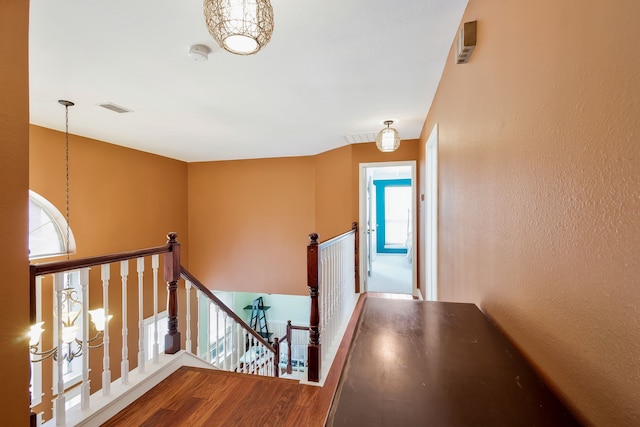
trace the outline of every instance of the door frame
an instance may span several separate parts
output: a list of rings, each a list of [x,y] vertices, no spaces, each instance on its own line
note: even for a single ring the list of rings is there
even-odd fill
[[[367,292],[367,259],[368,243],[366,223],[366,203],[367,179],[366,172],[368,168],[374,168],[400,166],[409,166],[411,169],[411,184],[412,200],[411,204],[412,216],[411,220],[412,226],[412,249],[411,254],[412,276],[412,292],[413,296],[420,297],[417,287],[417,225],[417,166],[415,160],[407,161],[378,162],[364,163],[359,163],[359,221],[360,227],[359,246],[361,249],[359,255],[360,282],[359,286],[360,292]]]
[[[438,301],[438,235],[439,213],[438,201],[439,197],[438,170],[438,125],[436,122],[425,145],[425,191],[426,215],[424,236],[425,246],[424,262],[425,270],[426,300],[434,301]]]
[[[410,187],[412,184],[411,179],[384,179],[380,180],[373,180],[376,193],[376,217],[377,221],[376,234],[376,253],[387,253],[406,254],[408,249],[393,248],[393,249],[385,247],[386,234],[386,218],[385,211],[386,201],[385,192],[387,187]]]

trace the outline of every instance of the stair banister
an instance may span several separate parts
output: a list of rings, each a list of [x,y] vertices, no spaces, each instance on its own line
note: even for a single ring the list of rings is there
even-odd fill
[[[109,318],[108,295],[109,265],[116,263],[126,264],[129,260],[144,257],[151,257],[157,272],[157,255],[164,253],[167,261],[171,261],[169,269],[165,268],[165,277],[173,278],[172,272],[176,270],[173,266],[177,263],[179,272],[179,245],[176,239],[177,233],[169,233],[168,242],[164,245],[118,253],[34,264],[30,264],[30,323],[35,324],[38,317],[38,296],[37,288],[42,276],[51,274],[59,276],[57,282],[62,283],[62,273],[80,269],[82,275],[81,286],[83,309],[83,321],[82,354],[87,355],[89,350],[87,332],[89,328],[87,319],[88,297],[88,268],[100,265],[103,293],[104,316]],[[105,397],[110,396],[110,387],[109,330],[105,328],[102,344],[104,348],[102,380],[102,392]],[[87,359],[83,359],[81,391],[81,406],[86,409],[88,404],[89,384]],[[61,404],[56,411],[56,423],[64,423],[66,409]],[[177,305],[174,300],[173,307],[167,307],[176,320],[174,328],[177,332]],[[180,342],[179,333],[170,338],[176,343],[179,351]],[[32,411],[30,419],[32,425],[37,422],[37,416]],[[128,359],[123,345],[123,363]],[[59,378],[57,384],[59,389],[64,387]],[[126,382],[127,371],[120,376]],[[57,350],[61,352],[59,344]],[[57,283],[54,279],[54,288]],[[157,283],[156,277],[153,283]],[[58,365],[58,371],[62,371]],[[61,397],[60,402],[64,403]]]
[[[210,290],[191,273],[182,266],[180,268],[180,274],[182,278],[189,282],[207,298],[214,302],[226,315],[234,320],[238,324],[243,326],[245,331],[261,344],[268,350],[276,354],[275,348],[257,332],[250,328],[245,321],[240,318],[234,311],[229,308]],[[275,376],[278,376],[278,365],[274,363]]]
[[[310,241],[307,247],[307,284],[309,289],[310,301],[311,305],[310,310],[309,338],[307,364],[308,362],[308,381],[319,382],[321,365],[320,322],[318,296],[319,296],[318,257],[319,248],[318,243],[319,234],[315,233],[309,234]]]
[[[359,291],[358,234],[358,223],[353,221],[351,230],[321,243],[318,243],[318,234],[312,232],[309,236],[310,240],[307,246],[307,282],[310,298],[310,309],[307,380],[313,382],[320,382],[321,372],[321,361],[324,351],[329,348],[338,332],[338,326],[344,311],[343,297],[349,297]],[[353,242],[353,258],[346,252],[341,252],[351,238]],[[325,347],[321,344],[320,334],[322,334]],[[350,268],[344,270],[345,265]]]

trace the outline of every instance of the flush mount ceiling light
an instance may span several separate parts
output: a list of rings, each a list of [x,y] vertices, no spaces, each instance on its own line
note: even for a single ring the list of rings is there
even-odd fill
[[[376,145],[379,150],[383,152],[392,152],[399,148],[400,144],[400,139],[398,131],[394,128],[390,128],[390,125],[394,123],[391,119],[383,122],[387,127],[379,131],[376,137]]]
[[[222,48],[232,53],[242,55],[251,55],[263,48],[270,40],[273,30],[273,11],[269,0],[204,0],[204,12],[206,24],[210,34]]]

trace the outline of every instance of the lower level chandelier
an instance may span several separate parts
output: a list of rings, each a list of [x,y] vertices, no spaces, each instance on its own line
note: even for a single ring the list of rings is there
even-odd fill
[[[207,27],[210,34],[222,48],[232,53],[242,55],[251,55],[263,48],[270,40],[274,28],[272,7],[269,0],[204,0],[204,14]]]

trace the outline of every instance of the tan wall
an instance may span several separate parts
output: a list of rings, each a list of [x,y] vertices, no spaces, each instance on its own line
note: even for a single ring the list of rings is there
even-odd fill
[[[69,152],[70,172],[70,221],[77,245],[77,256],[88,256],[160,245],[166,243],[166,234],[171,231],[177,231],[182,247],[183,264],[187,257],[187,163],[91,139],[71,135]],[[30,188],[49,200],[64,214],[65,210],[65,138],[64,133],[36,126],[30,126]],[[73,107],[69,109],[70,132],[73,130]],[[64,108],[60,105],[61,121],[64,121]]]
[[[424,144],[435,122],[439,124],[440,187],[439,262],[440,295],[443,300],[476,302],[501,327],[590,423],[603,426],[640,425],[640,289],[638,275],[640,268],[640,151],[639,86],[640,57],[632,49],[640,39],[637,21],[640,5],[635,1],[603,2],[564,1],[506,2],[496,0],[470,1],[464,20],[478,20],[478,44],[468,64],[456,66],[450,56],[423,131],[420,149],[424,157]]]
[[[190,270],[211,289],[306,295],[308,291],[306,285],[306,245],[308,241],[308,234],[314,230],[315,220],[314,179],[314,163],[311,157],[286,158],[198,163],[189,163],[189,184]]]
[[[76,258],[131,250],[163,245],[166,241],[168,231],[177,231],[182,247],[182,265],[188,265],[187,188],[187,163],[81,137],[71,134],[69,151],[70,163],[70,223],[78,249],[70,258]],[[36,126],[30,126],[29,187],[54,204],[64,216],[65,212],[65,137],[63,133]],[[110,323],[111,343],[110,352],[112,381],[120,377],[122,315],[121,304],[121,284],[118,266],[112,266],[109,296],[109,312],[114,316]],[[137,367],[138,328],[136,264],[130,260],[127,293],[129,302],[128,323],[129,368]],[[51,417],[52,359],[43,363],[43,404],[36,408],[37,412],[43,411],[45,421]],[[94,308],[102,305],[100,269],[92,268],[90,274],[90,307]],[[101,389],[102,356],[99,350],[93,352],[90,361],[92,390]],[[152,278],[150,273],[145,276],[145,297],[144,318],[153,315]],[[52,301],[52,282],[48,277],[43,284],[43,301]],[[42,307],[46,330],[51,330],[51,305],[44,303]],[[162,311],[166,300],[166,286],[159,285],[159,304]],[[53,347],[50,334],[43,334],[42,343],[45,349]],[[69,111],[71,129],[73,125],[73,106]],[[61,120],[64,120],[64,108],[60,106]],[[146,263],[146,271],[151,272],[150,262]]]
[[[400,151],[381,154],[373,144],[359,144],[343,147],[313,156],[305,157],[194,163],[189,164],[189,188],[190,270],[212,289],[306,295],[306,248],[309,233],[318,232],[321,242],[349,230],[352,222],[358,220],[358,163],[382,161],[417,160],[418,140],[403,141]]]
[[[314,156],[315,170],[315,202],[316,210],[315,214],[316,220],[314,231],[319,234],[319,241],[325,241],[349,230],[353,221],[357,221],[357,216],[353,216],[351,201],[355,192],[357,198],[357,186],[353,188],[351,167],[353,146],[349,145]]]
[[[0,286],[4,303],[0,316],[2,327],[0,342],[3,352],[0,374],[2,385],[0,389],[0,405],[3,425],[26,426],[29,421],[29,384],[28,341],[25,336],[29,326],[28,251],[26,238],[28,227],[28,139],[29,135],[28,76],[28,24],[29,2],[1,0],[0,5],[0,177],[2,184],[0,202],[0,236],[3,246],[0,262],[3,278]]]
[[[359,215],[359,164],[364,163],[389,162],[418,160],[419,153],[420,149],[418,140],[402,140],[400,147],[396,151],[389,153],[384,153],[378,150],[375,143],[356,144],[352,145],[352,176],[351,174],[353,192],[351,202],[352,208],[353,221],[358,221]],[[417,170],[417,181],[420,182],[419,172]]]

